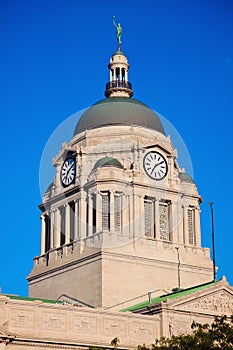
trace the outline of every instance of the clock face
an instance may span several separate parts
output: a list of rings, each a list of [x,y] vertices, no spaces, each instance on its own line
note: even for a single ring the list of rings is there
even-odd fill
[[[151,151],[145,155],[143,163],[145,171],[149,177],[150,177],[155,180],[161,180],[165,178],[167,174],[168,170],[168,166],[166,160],[163,155],[157,152],[153,151]]]
[[[64,162],[61,169],[61,181],[63,186],[66,187],[70,185],[74,180],[76,172],[75,158],[69,157]]]

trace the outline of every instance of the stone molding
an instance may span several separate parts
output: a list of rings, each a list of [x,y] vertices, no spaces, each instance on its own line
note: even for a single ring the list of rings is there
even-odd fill
[[[56,348],[55,343],[60,344],[59,349],[63,343],[65,349],[71,342],[73,347],[101,345],[101,346],[110,347],[110,343],[113,338],[118,337],[121,342],[121,346],[129,348],[135,347],[144,342],[153,342],[155,338],[160,336],[159,329],[160,320],[157,316],[152,319],[148,316],[136,315],[129,313],[112,312],[101,309],[92,309],[74,306],[70,304],[51,304],[40,301],[35,301],[13,300],[5,296],[0,296],[0,327],[5,331],[0,333],[0,339],[6,338],[9,334],[13,342],[20,341],[20,345],[26,344],[24,341],[31,343],[39,342],[38,346],[43,347],[44,342],[50,343],[49,348]]]

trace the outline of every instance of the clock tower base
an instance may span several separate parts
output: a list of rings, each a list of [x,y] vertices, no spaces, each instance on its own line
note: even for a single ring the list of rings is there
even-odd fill
[[[51,252],[47,262],[43,256],[36,257],[34,268],[28,277],[29,285],[29,296],[55,300],[64,294],[95,307],[114,307],[118,309],[128,306],[127,301],[134,299],[138,301],[140,296],[145,297],[149,291],[154,295],[172,291],[175,287],[186,288],[198,284],[204,283],[212,280],[212,265],[209,256],[209,249],[199,248],[194,250],[190,247],[180,247],[180,254],[181,264],[178,272],[177,254],[177,245],[167,242],[156,241],[143,237],[127,243],[122,246],[113,248],[93,247],[77,243],[62,248],[63,251],[55,250]],[[180,285],[179,287],[178,273],[180,277]],[[105,239],[112,239],[112,235]]]

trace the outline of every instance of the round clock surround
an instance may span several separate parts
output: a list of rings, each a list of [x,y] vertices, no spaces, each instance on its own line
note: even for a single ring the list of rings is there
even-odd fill
[[[73,157],[70,157],[66,158],[61,168],[60,176],[63,187],[67,187],[74,182],[75,177],[76,173],[76,167],[75,160]]]
[[[144,157],[143,163],[144,169],[147,175],[154,180],[158,180],[156,181],[162,180],[165,178],[168,172],[168,165],[166,160],[164,156],[160,153],[156,151],[149,151]]]

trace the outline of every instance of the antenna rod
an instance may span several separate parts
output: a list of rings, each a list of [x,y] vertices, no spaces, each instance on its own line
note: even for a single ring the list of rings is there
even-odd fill
[[[211,202],[207,203],[209,204],[211,211],[212,230],[212,249],[213,265],[213,278],[215,282],[216,279],[216,268],[215,251],[215,243],[214,226],[214,216],[213,203]]]

